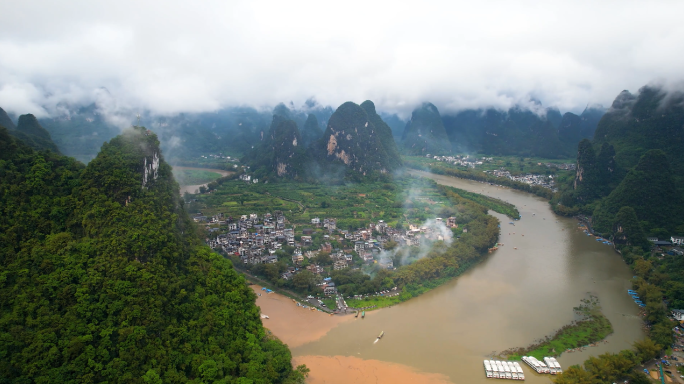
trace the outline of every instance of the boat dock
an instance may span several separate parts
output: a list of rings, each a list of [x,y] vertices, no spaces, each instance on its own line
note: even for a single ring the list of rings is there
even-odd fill
[[[484,366],[487,379],[488,378],[510,379],[515,380],[525,380],[525,376],[519,363],[515,362],[508,361],[484,360]]]

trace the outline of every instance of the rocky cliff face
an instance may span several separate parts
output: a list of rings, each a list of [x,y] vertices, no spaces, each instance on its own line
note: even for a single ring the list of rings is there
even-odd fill
[[[336,109],[331,117],[319,145],[323,146],[321,161],[336,164],[342,164],[347,169],[365,175],[371,172],[387,173],[395,168],[388,157],[381,139],[381,135],[371,121],[365,110],[360,106],[352,102],[346,102]]]
[[[296,123],[291,120],[281,120],[273,131],[273,135],[270,140],[272,153],[273,153],[272,168],[278,177],[290,176],[296,176],[302,172],[302,157],[305,151],[302,147],[302,140]]]

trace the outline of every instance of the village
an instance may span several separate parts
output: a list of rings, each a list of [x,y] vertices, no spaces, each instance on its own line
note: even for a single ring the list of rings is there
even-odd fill
[[[433,156],[427,153],[426,157],[442,162],[446,162],[451,164],[456,165],[473,168],[477,166],[481,165],[485,162],[489,162],[494,159],[491,157],[483,157],[480,159],[473,157],[472,158],[468,155],[444,156]]]
[[[444,240],[441,232],[429,227],[411,225],[405,229],[393,228],[382,220],[369,223],[367,227],[351,231],[338,229],[336,218],[312,218],[310,223],[303,225],[290,223],[282,212],[277,211],[273,214],[267,213],[260,216],[254,213],[237,218],[227,217],[220,213],[211,217],[195,215],[193,221],[206,224],[210,236],[205,240],[211,248],[227,256],[238,258],[245,266],[260,264],[273,264],[283,259],[288,265],[288,269],[279,276],[284,280],[291,280],[299,273],[306,270],[319,277],[317,285],[322,289],[325,295],[333,295],[337,293],[335,286],[329,276],[331,271],[342,270],[346,268],[359,269],[364,266],[373,265],[383,269],[394,270],[395,266],[387,247],[419,246],[425,242]],[[450,228],[458,228],[455,216],[445,219],[435,218],[436,224]],[[320,254],[330,258],[327,268],[315,262]]]
[[[554,175],[540,175],[534,174],[516,175],[512,175],[508,170],[502,169],[497,170],[487,171],[483,171],[496,177],[501,177],[527,184],[531,185],[535,185],[552,190],[554,192],[558,191],[557,190],[553,176]]]

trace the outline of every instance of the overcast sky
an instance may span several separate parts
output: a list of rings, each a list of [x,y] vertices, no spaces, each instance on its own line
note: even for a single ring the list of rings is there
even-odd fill
[[[64,1],[0,0],[0,107],[15,113],[32,113],[43,116],[54,112],[58,103],[75,105],[104,99],[120,108],[147,109],[160,113],[211,111],[229,105],[271,106],[281,101],[301,104],[312,95],[322,104],[335,107],[345,101],[374,100],[379,110],[407,113],[421,101],[431,101],[443,111],[485,106],[506,107],[533,97],[566,111],[580,111],[590,102],[608,106],[623,88],[634,92],[650,82],[680,83],[684,77],[684,1],[446,1],[442,2],[296,1],[92,1]]]

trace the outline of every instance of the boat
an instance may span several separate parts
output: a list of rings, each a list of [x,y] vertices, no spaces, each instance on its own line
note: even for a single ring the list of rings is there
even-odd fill
[[[525,380],[524,372],[523,372],[522,368],[518,362],[514,362],[514,366],[516,367],[516,371],[518,372],[518,379],[521,380]]]
[[[492,376],[495,378],[500,378],[500,375],[498,367],[496,364],[497,363],[493,360],[490,360],[490,366],[492,370]]]
[[[559,374],[563,372],[561,367],[556,358],[555,357],[551,357],[549,358],[554,365],[557,373]]]
[[[504,361],[502,364],[505,374],[505,376],[507,379],[511,379],[513,378],[512,373],[508,364]]]
[[[554,364],[550,359],[550,357],[544,357],[543,359],[544,361],[548,367],[551,374],[553,375],[557,374],[557,372]]]
[[[361,318],[365,318],[365,311],[363,311],[361,316],[363,317]]]
[[[358,309],[355,314],[355,318],[358,318],[359,313]]]
[[[262,314],[260,315],[262,319],[269,319],[269,316],[265,315],[266,314]]]
[[[517,370],[514,365],[513,362],[509,361],[507,362],[506,362],[511,372],[512,379],[517,380],[519,379]]]
[[[382,338],[384,335],[384,331],[381,331],[381,332],[377,338],[378,340]]]
[[[493,371],[490,364],[488,360],[484,360],[484,364],[486,376],[488,378],[492,378],[493,376]]]
[[[524,356],[523,355],[522,360],[538,373],[549,373],[549,371],[547,367],[542,363],[532,356]]]
[[[501,361],[495,361],[499,372],[499,378],[506,378],[506,373]]]

